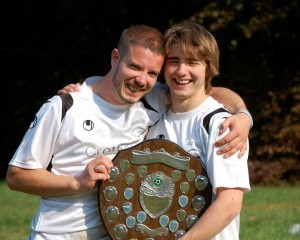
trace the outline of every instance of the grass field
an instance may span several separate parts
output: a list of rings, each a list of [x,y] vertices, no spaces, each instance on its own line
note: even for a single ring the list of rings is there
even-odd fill
[[[300,233],[293,235],[289,233],[289,231],[293,224],[300,224],[300,186],[295,187],[252,187],[252,191],[248,194],[245,195],[241,217],[241,223],[240,240],[287,240],[300,239]]]
[[[289,233],[289,229],[296,223],[300,224],[300,186],[295,187],[252,187],[252,190],[249,194],[245,195],[243,208],[241,216],[241,223],[240,240],[289,240],[300,239],[300,233],[293,235]],[[25,194],[11,191],[8,189],[4,181],[0,181],[0,240],[21,240],[26,239],[29,231],[30,222],[39,202],[39,198]]]

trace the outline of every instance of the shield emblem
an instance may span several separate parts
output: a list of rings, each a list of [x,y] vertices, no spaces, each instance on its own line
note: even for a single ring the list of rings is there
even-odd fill
[[[98,195],[99,210],[105,227],[111,238],[115,240],[120,239],[177,239],[190,229],[211,203],[212,189],[208,177],[201,164],[201,161],[183,150],[180,146],[170,141],[161,139],[154,139],[145,141],[131,148],[120,151],[113,160],[114,167],[112,168],[109,181],[99,184]]]
[[[144,211],[153,219],[158,217],[165,213],[169,208],[172,202],[173,197],[175,192],[175,185],[170,177],[168,177],[162,172],[158,171],[150,175],[146,176],[145,180],[142,181],[140,188],[140,203]]]

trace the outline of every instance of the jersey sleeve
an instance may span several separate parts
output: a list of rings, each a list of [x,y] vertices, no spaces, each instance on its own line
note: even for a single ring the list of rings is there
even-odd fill
[[[62,102],[60,96],[55,96],[43,104],[35,116],[16,151],[12,159],[9,164],[23,168],[29,169],[33,169],[42,168],[46,169],[52,157],[53,151],[55,144],[57,138],[60,131],[62,119]]]
[[[218,113],[212,117],[210,125],[210,133],[208,137],[207,148],[207,172],[209,177],[215,194],[218,187],[231,188],[242,188],[246,192],[250,191],[249,175],[248,171],[248,167],[247,163],[249,151],[249,144],[247,140],[248,147],[245,153],[242,158],[238,158],[238,152],[230,157],[225,159],[222,155],[217,155],[218,147],[215,147],[214,143],[219,139],[223,137],[228,134],[229,130],[219,136],[219,130],[222,123],[230,114],[226,113]]]

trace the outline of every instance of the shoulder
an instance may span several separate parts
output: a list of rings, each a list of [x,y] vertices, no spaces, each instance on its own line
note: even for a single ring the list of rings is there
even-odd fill
[[[61,118],[63,119],[66,113],[73,105],[74,101],[72,95],[69,93],[65,93],[67,94],[60,95],[61,101],[61,108],[62,114]]]
[[[50,98],[46,101],[44,103],[41,107],[40,110],[42,109],[59,108],[60,108],[62,103],[62,99],[61,97],[62,95],[56,95]],[[64,95],[66,94],[62,94]]]
[[[45,103],[41,106],[36,115],[36,118],[40,119],[43,118],[48,117],[53,119],[57,117],[58,118],[62,119],[62,117],[61,117],[64,107],[64,103],[63,105],[64,100],[68,94],[64,94],[62,95],[56,95],[44,102]]]
[[[67,112],[74,104],[74,97],[77,93],[67,93],[60,95],[56,95],[46,101],[40,108],[38,112],[39,117],[40,116],[48,116],[46,115],[57,116],[62,121],[64,118]]]
[[[148,93],[145,96],[143,101],[144,101],[159,113],[164,113],[167,109],[170,104],[169,91],[167,85],[159,83],[156,83],[156,84],[152,90]]]
[[[218,125],[222,122],[228,117],[231,116],[231,113],[220,103],[213,98],[211,97],[209,97],[206,103],[207,107],[202,119],[202,124],[208,134],[210,131],[211,126],[216,124]]]
[[[221,118],[225,116],[229,116],[232,115],[229,110],[224,107],[224,105],[213,98],[211,97],[210,97],[206,100],[205,105],[206,105],[205,110],[204,117],[210,116],[214,116],[218,118]]]
[[[85,79],[85,83],[88,85],[94,83],[102,78],[101,76],[91,76],[93,77],[89,77]]]

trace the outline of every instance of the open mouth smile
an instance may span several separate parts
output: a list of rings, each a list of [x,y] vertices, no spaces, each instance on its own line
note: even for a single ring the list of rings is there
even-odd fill
[[[190,83],[192,81],[190,80],[178,80],[174,79],[175,83],[179,85],[186,85]]]
[[[128,89],[132,92],[136,93],[137,92],[144,92],[144,89],[141,89],[133,86],[128,83],[126,85]]]

